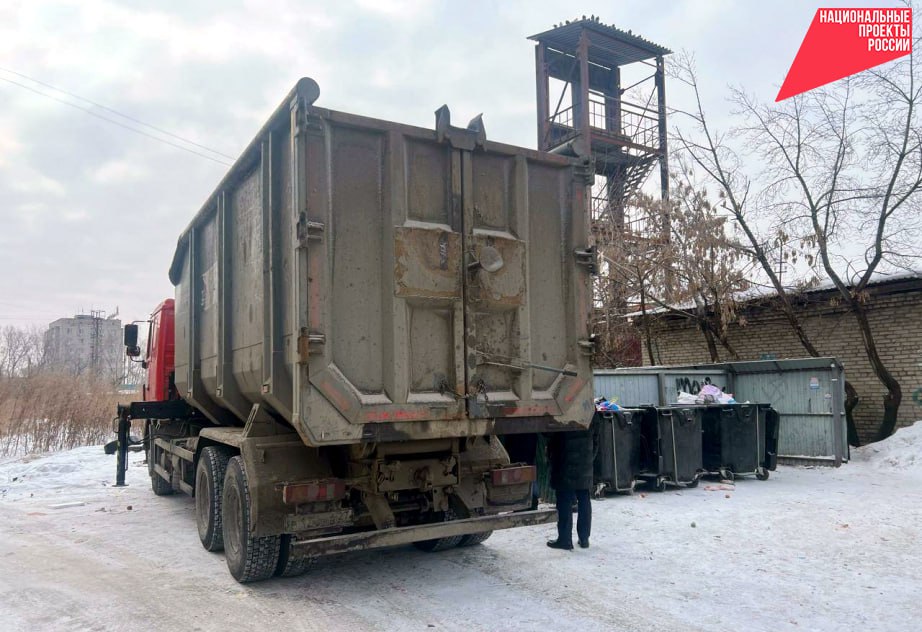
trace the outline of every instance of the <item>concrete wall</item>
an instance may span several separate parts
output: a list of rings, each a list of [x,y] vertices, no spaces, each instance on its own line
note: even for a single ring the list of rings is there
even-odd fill
[[[877,293],[871,297],[869,315],[881,357],[901,384],[903,395],[899,421],[901,426],[922,418],[922,289],[896,294]],[[878,428],[883,409],[882,398],[886,391],[876,378],[866,357],[859,333],[853,317],[830,303],[831,295],[798,308],[808,335],[822,355],[836,357],[844,364],[846,377],[858,391],[861,401],[855,411],[855,419],[862,442],[870,441]],[[732,324],[729,335],[730,342],[742,360],[759,359],[768,353],[777,358],[804,357],[806,354],[779,311],[769,306],[749,309],[744,312],[745,324]],[[654,324],[653,342],[658,364],[706,363],[711,361],[704,338],[692,322],[668,317]],[[723,347],[718,346],[722,362],[731,359]]]

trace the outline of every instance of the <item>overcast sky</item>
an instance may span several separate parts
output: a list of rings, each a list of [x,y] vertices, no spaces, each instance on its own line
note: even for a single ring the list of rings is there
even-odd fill
[[[727,107],[723,100],[728,84],[743,86],[763,100],[773,100],[816,9],[821,6],[885,6],[893,2],[732,1],[728,0],[569,2],[427,2],[423,0],[345,0],[318,2],[278,0],[157,0],[82,0],[59,2],[0,0],[0,77],[69,101],[75,100],[6,71],[14,71],[58,87],[231,156],[241,151],[300,76],[311,76],[321,85],[320,106],[428,127],[434,126],[434,109],[446,102],[459,123],[482,111],[489,139],[535,147],[534,44],[525,38],[563,20],[592,14],[676,51],[687,50],[696,54],[708,108],[719,122]],[[120,309],[123,321],[144,318],[160,300],[173,294],[166,272],[179,234],[223,175],[227,167],[126,130],[7,81],[0,81],[0,325],[43,324],[79,311]],[[670,105],[681,105],[685,96],[678,86],[668,85]]]

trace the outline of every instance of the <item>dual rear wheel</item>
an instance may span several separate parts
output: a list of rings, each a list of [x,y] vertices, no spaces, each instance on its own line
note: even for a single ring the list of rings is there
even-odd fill
[[[290,577],[301,575],[308,570],[312,560],[294,555],[295,538],[291,534],[253,537],[250,495],[246,471],[242,457],[221,446],[207,446],[200,454],[195,476],[195,510],[197,527],[201,543],[206,550],[216,552],[223,550],[230,573],[238,582],[245,583],[264,580],[273,576]],[[422,551],[437,552],[458,546],[462,547],[478,545],[490,537],[493,531],[427,540],[414,543]]]
[[[242,457],[233,455],[229,450],[220,446],[209,446],[202,450],[196,470],[195,499],[196,521],[201,543],[206,550],[215,552],[223,550],[230,573],[238,582],[245,583],[259,581],[275,576],[292,577],[306,572],[310,560],[294,556],[292,547],[293,535],[253,536],[250,496],[246,472]]]

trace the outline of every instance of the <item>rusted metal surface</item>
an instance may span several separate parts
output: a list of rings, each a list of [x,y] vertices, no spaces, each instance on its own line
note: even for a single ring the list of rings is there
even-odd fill
[[[276,112],[180,238],[170,275],[177,289],[176,382],[181,395],[219,425],[241,425],[255,403],[291,423],[308,446],[359,443],[382,433],[395,441],[493,434],[499,420],[520,417],[523,433],[587,425],[592,415],[589,354],[580,341],[588,340],[591,266],[584,265],[589,244],[586,166],[573,159],[490,142],[479,116],[463,128],[452,126],[448,108],[440,108],[434,131],[317,108],[316,83],[302,80]],[[369,427],[386,424],[381,433]]]
[[[418,541],[484,532],[517,527],[555,523],[557,515],[556,510],[547,509],[512,513],[432,524],[396,528],[298,541],[293,543],[293,549],[298,556],[310,557],[407,544]]]

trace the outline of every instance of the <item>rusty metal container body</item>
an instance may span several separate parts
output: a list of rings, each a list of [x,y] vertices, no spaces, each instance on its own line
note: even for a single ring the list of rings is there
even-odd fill
[[[587,426],[592,416],[592,378],[589,363],[590,266],[587,262],[586,166],[572,159],[486,141],[483,133],[444,125],[434,131],[313,107],[319,93],[314,82],[303,78],[271,118],[180,237],[169,275],[176,288],[176,385],[181,396],[220,425],[242,425],[256,403],[290,423],[309,446],[542,431]]]

